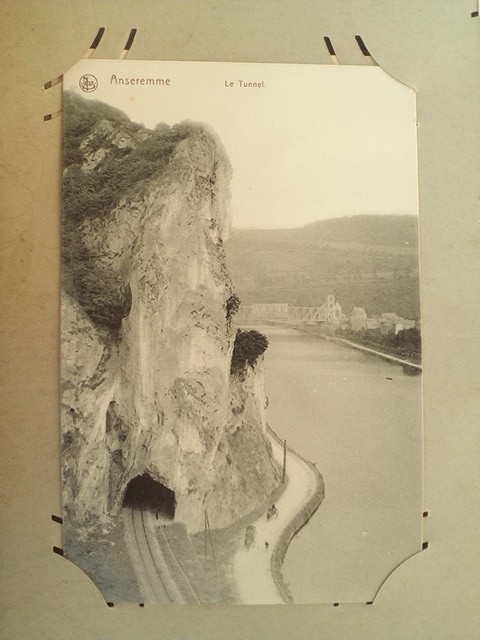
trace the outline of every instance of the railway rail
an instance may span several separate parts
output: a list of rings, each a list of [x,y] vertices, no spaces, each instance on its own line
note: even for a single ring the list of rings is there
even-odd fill
[[[130,554],[140,589],[144,597],[145,603],[177,604],[198,603],[199,600],[188,578],[182,570],[169,542],[167,532],[168,525],[158,524],[149,511],[126,508],[124,512],[125,533],[127,546]]]

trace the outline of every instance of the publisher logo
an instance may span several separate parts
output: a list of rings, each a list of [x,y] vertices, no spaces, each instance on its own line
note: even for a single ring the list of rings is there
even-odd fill
[[[98,80],[94,75],[90,74],[85,74],[80,78],[79,83],[80,88],[85,92],[92,92],[96,90],[98,85]]]

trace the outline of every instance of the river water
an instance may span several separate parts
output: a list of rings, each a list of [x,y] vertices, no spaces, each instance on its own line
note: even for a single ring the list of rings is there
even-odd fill
[[[368,602],[373,600],[381,584],[396,566],[422,548],[422,476],[421,377],[407,377],[400,366],[346,347],[289,329],[262,327],[270,342],[264,362],[268,401],[268,422],[293,449],[316,464],[325,481],[325,498],[318,511],[292,541],[283,566],[283,574],[296,603]]]

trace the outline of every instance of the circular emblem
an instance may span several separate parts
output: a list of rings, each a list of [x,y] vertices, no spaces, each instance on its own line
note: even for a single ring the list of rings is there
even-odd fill
[[[92,92],[96,90],[98,85],[98,80],[94,75],[90,74],[85,74],[80,78],[79,83],[80,88],[85,92]]]

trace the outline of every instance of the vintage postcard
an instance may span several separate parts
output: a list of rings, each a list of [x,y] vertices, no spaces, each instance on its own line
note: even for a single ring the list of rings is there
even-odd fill
[[[402,562],[422,549],[421,321],[419,291],[416,113],[415,92],[372,66],[166,62],[82,59],[64,76],[63,216],[62,231],[62,393],[63,525],[65,555],[91,577],[108,602],[244,604],[372,602],[385,580]]]

